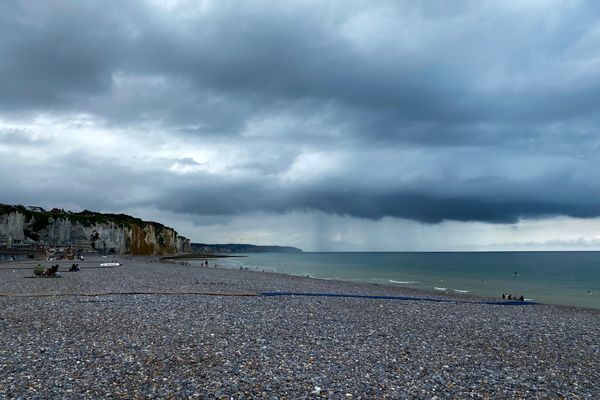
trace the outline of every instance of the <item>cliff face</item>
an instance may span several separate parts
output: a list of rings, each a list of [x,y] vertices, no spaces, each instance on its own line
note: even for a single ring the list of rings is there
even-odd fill
[[[187,252],[191,252],[190,241],[184,237],[180,236],[173,229],[157,223],[144,221],[133,217],[121,214],[104,214],[87,211],[76,213],[56,209],[48,211],[35,207],[11,206],[0,204],[0,245],[20,246],[45,245],[50,247],[69,246],[76,249],[91,250],[121,254],[146,255],[163,255]]]

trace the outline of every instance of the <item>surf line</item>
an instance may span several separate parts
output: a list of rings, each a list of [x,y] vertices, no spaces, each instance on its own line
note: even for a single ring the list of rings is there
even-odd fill
[[[534,305],[538,303],[527,301],[466,301],[460,300],[440,299],[421,297],[397,296],[370,295],[350,294],[321,293],[299,292],[263,292],[258,295],[267,297],[286,296],[324,297],[350,298],[371,299],[388,300],[411,301],[425,301],[441,303],[481,304],[490,305],[500,305],[507,306],[512,305],[516,306],[527,305]]]

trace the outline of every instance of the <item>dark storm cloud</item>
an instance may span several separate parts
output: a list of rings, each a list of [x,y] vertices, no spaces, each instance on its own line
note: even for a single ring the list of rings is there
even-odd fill
[[[5,112],[36,110],[45,111],[70,111],[80,103],[83,98],[92,95],[97,95],[109,90],[115,61],[125,49],[121,47],[124,37],[114,30],[120,28],[114,22],[119,12],[101,4],[83,3],[76,4],[64,1],[41,2],[25,1],[7,1],[0,4],[0,52],[4,55],[0,61],[0,104]]]
[[[233,129],[239,129],[239,121],[264,110],[298,108],[297,102],[313,101],[302,113],[316,113],[324,101],[342,104],[339,119],[356,112],[366,119],[374,119],[372,127],[389,132],[401,121],[442,121],[475,118],[479,111],[467,106],[471,100],[460,88],[462,78],[437,63],[417,63],[403,57],[382,60],[379,54],[363,54],[351,43],[334,32],[344,21],[344,14],[328,22],[310,7],[263,5],[247,1],[238,7],[215,5],[213,10],[179,24],[138,2],[90,3],[73,3],[59,1],[47,3],[7,3],[2,11],[4,40],[0,44],[3,53],[11,55],[0,64],[3,90],[0,99],[6,108],[30,108],[101,113],[102,117],[123,119],[158,118],[170,124],[197,122],[201,126],[213,120],[215,111],[229,108],[234,114],[229,119]],[[128,78],[141,86],[128,103],[109,109],[119,90],[119,73],[129,91]],[[138,78],[145,76],[167,80],[164,84]],[[158,90],[161,96],[145,96]],[[383,128],[379,121],[387,119]]]
[[[215,215],[242,214],[259,210],[282,213],[297,210],[317,210],[325,213],[373,219],[379,219],[385,216],[412,219],[428,223],[438,223],[445,220],[468,221],[485,221],[495,223],[513,223],[530,216],[547,217],[563,214],[581,218],[600,216],[600,205],[596,200],[600,194],[600,188],[590,191],[563,182],[556,176],[556,181],[539,184],[532,188],[513,182],[504,182],[496,186],[473,183],[469,185],[474,194],[467,193],[454,195],[441,190],[433,194],[428,186],[421,189],[414,187],[374,192],[367,191],[358,185],[341,186],[336,182],[325,182],[307,187],[282,187],[272,182],[215,181],[203,175],[201,187],[193,188],[188,184],[181,189],[181,182],[163,186],[169,188],[168,194],[158,204],[161,208],[176,212]]]
[[[57,0],[48,2],[4,1],[0,6],[0,114],[6,122],[0,129],[0,151],[21,140],[43,145],[44,135],[23,135],[10,122],[24,124],[46,114],[67,121],[74,116],[89,115],[100,128],[128,138],[138,135],[141,142],[158,135],[189,142],[189,147],[213,146],[257,155],[233,163],[226,171],[206,172],[206,165],[182,153],[180,159],[157,160],[155,165],[138,167],[83,148],[42,168],[48,182],[68,176],[78,182],[72,191],[54,192],[32,188],[7,175],[0,182],[14,188],[2,201],[20,202],[46,195],[58,202],[73,202],[89,208],[99,202],[90,194],[95,187],[115,189],[109,207],[157,206],[166,210],[203,215],[229,215],[260,211],[284,213],[295,210],[319,210],[327,213],[377,219],[388,216],[435,222],[443,220],[513,222],[519,218],[561,215],[592,217],[600,215],[600,208],[593,201],[600,193],[598,116],[596,111],[600,96],[598,8],[587,2],[439,2],[352,1],[336,2],[186,2],[170,7],[139,1],[78,2]],[[282,177],[308,153],[344,154],[343,168],[291,184]],[[4,157],[6,162],[29,164],[33,161]],[[102,171],[89,159],[102,160]],[[465,159],[463,149],[472,151]]]
[[[192,159],[164,160],[154,168],[136,169],[130,167],[116,158],[97,157],[93,160],[87,155],[73,153],[50,158],[45,169],[25,171],[19,175],[6,174],[3,179],[4,187],[11,188],[2,195],[5,202],[35,204],[46,206],[57,204],[76,204],[82,208],[113,209],[117,210],[127,207],[153,207],[178,213],[197,215],[237,215],[259,211],[282,213],[298,210],[305,211],[319,211],[329,214],[377,219],[387,216],[412,219],[427,223],[436,223],[446,220],[469,221],[485,221],[495,223],[512,223],[523,217],[540,217],[564,214],[584,218],[599,216],[600,206],[596,200],[600,195],[600,187],[589,188],[567,181],[564,176],[553,176],[544,181],[523,183],[486,177],[469,182],[416,182],[389,188],[372,183],[367,186],[342,179],[328,180],[298,185],[285,184],[275,179],[239,178],[225,177],[204,173],[174,175],[165,171],[164,165],[200,166]],[[65,180],[68,190],[56,190],[56,181]],[[11,162],[2,160],[0,166],[1,170],[9,170]],[[98,188],[108,189],[104,195],[98,196]],[[361,172],[353,171],[358,177]]]

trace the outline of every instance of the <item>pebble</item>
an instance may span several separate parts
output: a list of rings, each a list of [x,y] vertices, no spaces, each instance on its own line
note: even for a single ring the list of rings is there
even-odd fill
[[[487,305],[339,298],[281,297],[276,298],[172,295],[113,295],[93,297],[57,296],[24,298],[0,297],[0,398],[44,399],[49,398],[220,398],[225,399],[264,398],[427,398],[431,399],[462,398],[600,398],[600,369],[596,368],[600,353],[599,311],[555,306],[505,307]],[[356,283],[327,281],[267,273],[148,263],[151,258],[135,258],[122,268],[103,270],[83,267],[79,273],[65,273],[60,280],[24,279],[28,270],[0,271],[0,292],[45,294],[141,291],[181,292],[190,291],[295,291],[426,296],[451,299],[451,295]]]

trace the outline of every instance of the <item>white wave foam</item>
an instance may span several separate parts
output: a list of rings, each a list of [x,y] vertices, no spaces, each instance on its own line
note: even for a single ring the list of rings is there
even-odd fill
[[[467,293],[471,292],[469,290],[465,290],[453,289],[454,292],[461,293]]]
[[[434,289],[436,290],[445,291],[447,290],[447,288],[439,287],[435,287],[434,285]]]
[[[403,281],[389,280],[390,283],[403,284],[415,284],[419,282],[415,281]]]

